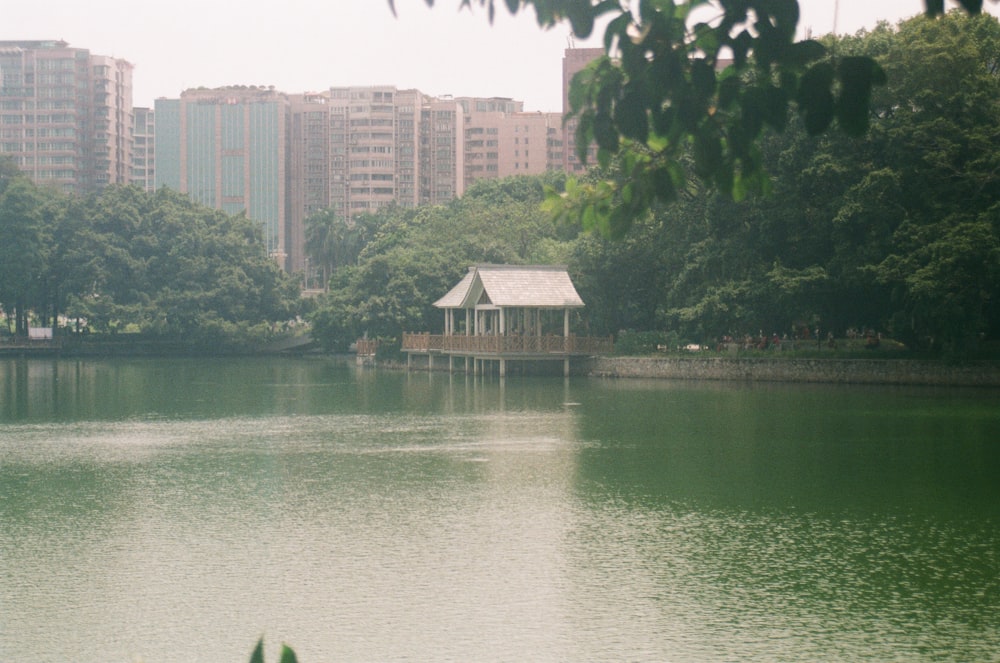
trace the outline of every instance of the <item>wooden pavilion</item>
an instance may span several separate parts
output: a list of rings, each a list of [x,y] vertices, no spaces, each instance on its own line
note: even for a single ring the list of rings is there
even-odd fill
[[[584,304],[564,267],[480,264],[470,267],[466,276],[433,305],[445,311],[444,333],[440,335],[425,333],[403,333],[402,350],[408,354],[408,368],[414,355],[426,355],[431,370],[436,356],[448,357],[448,370],[453,370],[455,357],[465,358],[465,370],[469,371],[469,359],[473,361],[473,372],[479,374],[486,361],[497,361],[500,376],[506,375],[507,361],[563,360],[564,375],[569,374],[569,361],[572,356],[588,356],[612,351],[611,337],[592,338],[575,336],[570,331],[571,310],[583,308]]]

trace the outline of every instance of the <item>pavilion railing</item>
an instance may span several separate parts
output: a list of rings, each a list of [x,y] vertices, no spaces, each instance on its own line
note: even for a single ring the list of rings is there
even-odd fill
[[[437,335],[426,333],[411,333],[403,332],[402,350],[412,352],[436,352],[470,354],[578,354],[590,355],[607,354],[613,352],[613,337],[603,337],[557,336],[553,335],[541,336],[516,335],[502,336]]]
[[[377,351],[378,343],[377,339],[358,339],[356,342],[356,354],[360,357],[374,357]]]

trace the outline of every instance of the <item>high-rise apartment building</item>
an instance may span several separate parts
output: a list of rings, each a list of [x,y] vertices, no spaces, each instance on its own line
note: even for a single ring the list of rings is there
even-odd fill
[[[420,126],[424,96],[416,90],[400,90],[391,86],[367,86],[363,87],[336,87],[324,92],[290,96],[290,164],[289,169],[290,223],[293,228],[303,228],[306,217],[327,207],[344,219],[376,211],[391,204],[413,208],[422,202],[418,187],[420,167]],[[305,266],[294,262],[293,269],[298,270]]]
[[[562,136],[561,113],[523,112],[523,102],[497,98],[481,99],[463,97],[458,100],[465,114],[465,164],[464,175],[466,188],[478,179],[501,178],[516,175],[538,174],[562,168]]]
[[[304,220],[313,214],[332,206],[331,189],[331,145],[333,141],[329,97],[322,94],[290,95],[289,179],[290,217],[292,225],[304,227]]]
[[[194,201],[233,214],[243,213],[262,224],[267,251],[287,270],[303,263],[301,229],[296,229],[289,223],[287,170],[289,161],[288,139],[289,101],[285,95],[270,88],[251,86],[232,86],[215,89],[194,89],[183,92],[180,99],[157,99],[154,108],[156,120],[155,187],[167,186],[190,196]]]
[[[155,114],[152,108],[136,107],[133,109],[132,156],[129,181],[147,191],[155,191]]]
[[[108,185],[129,182],[132,159],[132,65],[125,60],[92,54],[87,49],[72,48],[64,41],[0,41],[0,154],[8,156],[37,183],[52,185],[68,192],[89,193]]]
[[[344,219],[375,212],[389,205],[408,207],[445,202],[463,194],[465,185],[463,131],[465,116],[456,100],[431,98],[413,89],[398,89],[392,86],[362,86],[358,87],[335,87],[325,92],[290,96],[290,217],[292,227],[302,227],[308,215],[328,207]]]
[[[564,129],[561,113],[525,112],[522,102],[506,98],[433,98],[417,90],[383,86],[334,87],[322,92],[287,95],[264,88],[239,86],[210,90],[188,90],[178,99],[158,99],[153,114],[137,108],[134,176],[137,182],[142,178],[142,147],[155,115],[155,159],[149,156],[148,137],[146,162],[155,164],[154,189],[164,185],[189,194],[198,202],[233,213],[244,212],[263,224],[268,247],[287,271],[305,271],[305,224],[311,214],[328,208],[344,220],[394,205],[405,207],[445,203],[459,196],[477,179],[539,174],[553,169],[583,169],[572,153],[572,124]],[[567,49],[563,65],[564,104],[568,106],[568,85],[573,74],[603,52],[599,49]]]
[[[460,104],[453,99],[427,98],[422,106],[420,115],[419,178],[418,185],[419,203],[424,204],[442,204],[462,195],[464,191],[465,152],[464,141],[465,115]]]
[[[417,90],[400,90],[390,86],[340,87],[330,89],[332,158],[331,175],[333,182],[333,207],[348,217],[371,212],[393,204],[412,208],[422,202],[417,185],[418,171],[419,126],[423,95]]]

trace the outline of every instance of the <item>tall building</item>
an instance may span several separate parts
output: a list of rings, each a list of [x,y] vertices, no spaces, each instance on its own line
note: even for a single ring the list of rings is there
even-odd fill
[[[391,86],[331,88],[329,92],[333,123],[331,128],[333,193],[334,207],[348,217],[371,212],[393,204],[412,208],[421,202],[417,186],[419,123],[423,95],[417,90],[399,90]]]
[[[290,95],[290,159],[289,164],[290,224],[293,229],[303,229],[307,217],[323,208],[330,208],[340,217],[346,219],[391,205],[414,207],[422,202],[418,188],[420,123],[423,95],[415,90],[400,90],[391,86],[366,86],[362,87],[335,87],[325,92]],[[305,266],[295,262],[292,268],[298,270]]]
[[[445,202],[462,194],[465,188],[463,130],[465,118],[456,100],[431,98],[413,89],[398,89],[392,86],[333,87],[325,92],[290,96],[290,219],[292,227],[302,227],[308,215],[327,207],[345,219],[393,205],[408,207]]]
[[[179,99],[157,99],[154,106],[156,120],[155,187],[167,186],[182,193],[186,193],[196,202],[233,214],[245,212],[248,217],[261,223],[267,250],[286,271],[304,262],[301,230],[295,231],[289,222],[287,169],[289,161],[288,139],[289,101],[285,95],[270,88],[251,86],[232,86],[215,89],[194,89],[185,91]]]
[[[304,229],[301,240],[304,244],[304,233],[305,219],[316,212],[332,207],[331,188],[331,160],[332,130],[329,97],[321,94],[290,95],[289,180],[289,220],[292,227]]]
[[[516,175],[532,175],[562,168],[562,136],[561,117],[560,113],[523,112],[523,102],[497,98],[481,99],[463,97],[458,100],[465,114],[465,161],[464,176],[466,188],[479,179],[501,178]]]
[[[234,214],[243,211],[263,224],[269,249],[287,271],[304,272],[307,268],[304,249],[306,219],[326,208],[345,220],[393,205],[410,208],[426,204],[442,204],[462,195],[475,180],[542,173],[565,168],[571,144],[565,139],[561,113],[525,112],[522,102],[507,98],[431,97],[417,90],[383,86],[334,87],[322,92],[286,95],[270,89],[240,86],[209,90],[188,90],[178,99],[158,99],[151,115],[142,109],[136,110],[135,179],[142,178],[141,148],[155,116],[154,188],[169,186],[202,203]],[[572,74],[603,51],[599,49],[569,50],[564,65],[564,97]]]
[[[155,191],[155,114],[153,109],[142,107],[133,108],[132,157],[129,181],[147,191]]]
[[[570,85],[574,75],[586,67],[589,63],[606,54],[602,48],[569,48],[564,51],[562,67],[563,105],[563,114],[569,113],[571,109],[569,99]],[[575,135],[578,124],[578,120],[574,117],[565,122],[563,130],[563,169],[568,173],[581,172],[594,165],[596,161],[596,145],[590,145],[588,149],[586,163],[580,161],[577,154]]]
[[[420,115],[418,196],[420,204],[442,204],[464,194],[464,163],[465,159],[464,138],[464,124],[465,116],[460,105],[453,99],[426,98],[421,108]]]
[[[37,183],[52,185],[68,192],[90,193],[110,184],[129,183],[132,158],[132,65],[125,60],[92,54],[87,49],[71,48],[65,41],[0,41],[0,153],[8,156]]]

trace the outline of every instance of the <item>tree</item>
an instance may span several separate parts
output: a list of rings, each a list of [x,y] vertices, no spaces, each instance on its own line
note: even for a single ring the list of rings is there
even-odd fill
[[[339,268],[355,263],[362,249],[368,242],[377,222],[372,215],[364,215],[356,219],[343,219],[337,216],[333,209],[327,208],[314,213],[305,220],[305,251],[313,263],[309,270],[319,270],[325,289],[332,274]]]
[[[311,316],[314,336],[330,348],[343,348],[365,333],[372,337],[399,338],[402,330],[440,330],[444,318],[432,304],[454,285],[472,264],[553,262],[571,255],[570,243],[579,230],[560,226],[540,210],[545,186],[556,186],[563,176],[550,174],[542,176],[516,177],[478,182],[467,190],[464,196],[447,204],[410,209],[395,207],[358,219],[356,225],[365,229],[353,263],[340,266],[331,277],[329,294]]]
[[[186,196],[163,189],[152,195],[136,187],[109,187],[98,195],[70,202],[57,227],[48,281],[70,315],[86,319],[93,330],[110,332],[129,326],[143,333],[198,343],[232,342],[245,343],[267,332],[270,325],[296,317],[299,287],[266,254],[260,225],[244,215],[233,216],[194,203]]]
[[[10,182],[16,178],[25,177],[11,157],[3,155],[0,158],[0,195],[5,190]]]
[[[14,177],[5,187],[0,195],[0,301],[8,315],[14,314],[14,334],[27,336],[29,320],[29,302],[36,296],[46,268],[46,244],[44,235],[42,210],[43,202],[42,193],[26,178]]]
[[[629,233],[616,242],[590,238],[580,244],[581,294],[589,304],[597,302],[604,317],[628,322],[619,328],[670,330],[696,341],[729,333],[790,332],[793,326],[821,324],[823,330],[871,327],[891,332],[911,347],[965,354],[975,350],[982,335],[994,339],[1000,330],[996,250],[1000,239],[996,202],[1000,194],[1000,24],[994,17],[965,15],[959,12],[932,22],[919,17],[893,27],[884,24],[869,32],[828,42],[835,52],[874,58],[888,73],[888,83],[873,96],[870,131],[856,138],[837,131],[811,136],[799,118],[790,118],[786,131],[765,133],[759,143],[763,164],[772,175],[772,195],[734,200],[690,177],[673,204],[658,203],[636,218]],[[619,178],[612,168],[589,176],[597,183]],[[633,283],[660,289],[653,297]],[[654,307],[657,315],[653,324],[642,321]]]
[[[693,172],[724,194],[739,199],[751,193],[767,192],[769,185],[758,145],[765,127],[780,131],[787,127],[790,109],[796,110],[811,134],[821,133],[834,123],[850,135],[861,135],[869,128],[869,103],[874,86],[885,83],[885,73],[872,57],[836,54],[814,39],[795,39],[800,10],[797,0],[642,0],[633,4],[610,0],[504,0],[511,13],[532,6],[543,29],[565,21],[579,38],[588,38],[599,21],[607,21],[602,42],[607,55],[574,76],[570,91],[570,116],[577,117],[576,146],[581,160],[592,143],[598,146],[598,162],[606,166],[613,155],[618,155],[620,179],[578,186],[570,184],[563,193],[552,189],[548,207],[554,214],[571,217],[618,237],[655,201],[674,201],[685,179],[680,159],[689,149],[693,155]],[[497,0],[462,0],[462,7],[483,6],[493,20]],[[925,10],[931,17],[944,12],[944,0],[925,0]],[[983,0],[959,0],[968,12],[980,13]]]

